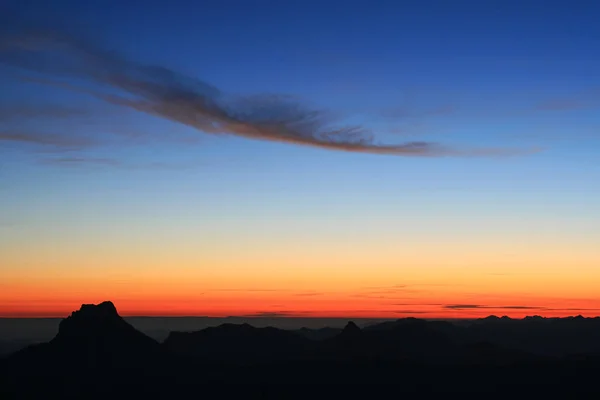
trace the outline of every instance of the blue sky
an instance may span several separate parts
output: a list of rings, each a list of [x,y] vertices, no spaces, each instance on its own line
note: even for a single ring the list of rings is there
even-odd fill
[[[462,1],[380,2],[371,3],[242,1],[173,2],[167,7],[161,2],[104,2],[102,7],[89,2],[61,1],[51,3],[7,2],[13,11],[44,20],[66,21],[85,26],[92,36],[134,59],[165,66],[206,81],[229,93],[280,93],[296,95],[312,103],[344,114],[347,119],[372,126],[379,141],[431,140],[458,146],[541,147],[544,153],[505,159],[400,159],[367,155],[336,154],[323,150],[205,135],[171,121],[109,109],[90,125],[83,122],[43,121],[45,130],[52,126],[100,135],[109,130],[125,130],[161,136],[180,131],[200,141],[194,146],[169,143],[153,146],[95,149],[98,158],[137,160],[141,165],[177,161],[174,166],[195,171],[214,168],[213,180],[242,171],[273,175],[272,185],[292,179],[308,187],[316,181],[344,180],[343,176],[357,176],[356,195],[373,188],[376,181],[401,181],[404,188],[432,185],[439,187],[454,185],[466,191],[500,187],[505,195],[533,184],[556,189],[576,185],[591,187],[598,176],[596,153],[600,135],[600,56],[596,50],[600,35],[594,16],[599,12],[594,2],[489,2]],[[53,88],[12,81],[0,99],[2,104],[15,103],[15,97],[26,102],[84,104],[101,107],[97,100]],[[80,166],[101,177],[109,166]],[[21,159],[21,145],[10,144],[18,148],[5,157]],[[78,174],[72,171],[46,169],[42,174]],[[6,165],[4,175],[18,174],[17,166]],[[544,110],[545,105],[556,105],[557,110]],[[120,171],[122,175],[147,173]],[[174,173],[187,180],[185,171]]]
[[[119,237],[147,236],[173,244],[181,234],[227,243],[227,234],[250,240],[257,231],[261,249],[285,232],[305,244],[322,236],[342,244],[350,231],[363,232],[382,241],[409,240],[413,234],[440,243],[458,238],[477,240],[483,235],[493,240],[529,239],[550,236],[566,244],[577,240],[590,246],[600,239],[600,161],[600,5],[592,1],[328,1],[111,1],[6,1],[5,31],[19,26],[20,16],[72,27],[139,64],[159,65],[213,85],[229,95],[282,94],[297,96],[301,102],[339,113],[342,122],[355,123],[372,130],[378,143],[393,144],[411,141],[430,141],[458,148],[504,148],[542,151],[508,156],[443,156],[411,157],[356,153],[203,132],[163,118],[104,103],[88,95],[15,79],[28,73],[0,63],[0,116],[0,132],[58,132],[70,138],[92,137],[102,143],[82,150],[68,150],[1,137],[0,146],[0,239],[11,246],[28,240],[31,250],[61,238],[63,245],[69,240],[117,242]],[[11,110],[33,105],[85,109],[87,114],[46,118],[7,117]],[[130,135],[123,143],[110,141],[123,133]]]

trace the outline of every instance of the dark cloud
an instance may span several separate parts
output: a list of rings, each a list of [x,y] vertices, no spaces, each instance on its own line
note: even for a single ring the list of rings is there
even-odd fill
[[[600,309],[590,308],[559,308],[539,306],[521,305],[501,305],[497,306],[476,304],[447,304],[441,305],[443,309],[455,310],[471,310],[475,309],[496,310],[524,310],[547,311],[562,311],[569,312],[573,311],[582,312],[592,312],[599,311]]]
[[[256,313],[243,315],[240,317],[263,317],[268,318],[285,317],[289,317],[291,314],[288,312],[258,312]]]
[[[408,310],[396,310],[395,313],[400,314],[426,314],[431,312],[429,311],[409,310]]]
[[[162,66],[147,66],[130,60],[80,39],[81,35],[69,34],[63,31],[35,29],[17,34],[13,33],[0,36],[0,62],[22,69],[54,75],[54,85],[88,94],[111,104],[135,110],[189,126],[208,134],[231,134],[248,138],[288,143],[341,151],[408,156],[480,156],[521,154],[531,152],[527,150],[493,148],[468,150],[454,149],[435,143],[418,141],[391,145],[376,143],[374,134],[365,126],[341,124],[330,112],[312,107],[290,96],[272,95],[256,95],[236,98],[228,96],[213,86],[197,79],[182,75]],[[106,91],[68,84],[59,80],[61,78],[76,78],[86,83],[107,88]]]
[[[295,317],[299,315],[304,315],[309,313],[302,311],[265,311],[261,312],[257,312],[251,314],[241,315],[237,317],[250,318],[268,318],[291,317]]]
[[[527,310],[548,310],[544,307],[532,306],[517,305],[499,306],[478,305],[472,304],[452,304],[450,305],[444,305],[443,308],[448,309],[458,310],[471,309],[500,309]]]
[[[444,305],[443,307],[447,309],[472,309],[483,308],[487,308],[487,307],[479,305],[461,304],[456,304],[452,305]]]

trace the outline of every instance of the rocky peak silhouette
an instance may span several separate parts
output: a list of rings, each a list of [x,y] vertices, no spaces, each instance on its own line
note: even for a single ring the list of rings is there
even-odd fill
[[[70,316],[62,320],[59,325],[59,332],[56,338],[62,338],[67,337],[71,338],[75,337],[82,338],[88,336],[94,336],[105,335],[110,332],[128,330],[134,329],[120,317],[114,304],[110,301],[106,301],[96,305],[92,304],[83,304],[78,311],[72,312]]]
[[[160,344],[136,329],[127,322],[119,315],[115,306],[112,302],[106,301],[99,304],[83,304],[80,309],[61,321],[58,334],[49,344],[55,349],[72,361],[76,365],[84,365],[88,367],[104,365],[112,365],[116,363],[143,363],[145,359],[155,357],[160,348]]]
[[[358,337],[362,334],[362,330],[352,321],[349,321],[339,335],[340,338],[354,338]]]
[[[160,344],[136,329],[119,316],[116,308],[112,302],[107,301],[96,305],[92,304],[83,304],[81,308],[60,322],[58,333],[50,342],[29,347],[16,354],[12,365],[16,371],[28,371],[32,374],[50,370],[64,374],[77,374],[110,369],[115,367],[124,368],[134,367],[139,369],[152,368],[160,364],[161,354]]]
[[[348,333],[349,332],[360,332],[361,330],[356,324],[355,322],[351,321],[349,321],[344,328],[343,331],[344,332]]]

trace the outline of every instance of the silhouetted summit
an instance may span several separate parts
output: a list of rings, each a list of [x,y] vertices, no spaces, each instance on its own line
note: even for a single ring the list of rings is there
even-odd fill
[[[107,301],[97,305],[87,304],[82,305],[80,309],[61,321],[58,334],[49,344],[71,347],[80,346],[96,346],[96,350],[111,351],[118,349],[122,349],[129,352],[145,351],[158,346],[157,342],[137,330],[118,315],[116,308],[112,302]]]
[[[137,330],[119,316],[113,303],[107,301],[97,305],[87,304],[82,305],[80,309],[61,321],[57,335],[49,343],[31,346],[17,353],[11,357],[17,366],[27,368],[37,367],[42,368],[62,368],[68,370],[80,370],[141,365],[156,358],[161,348],[159,343]]]
[[[130,326],[118,314],[116,308],[113,303],[108,300],[97,305],[91,304],[83,304],[79,310],[72,312],[70,316],[62,320],[59,325],[59,332],[57,337],[70,337],[74,338],[92,335],[96,335],[103,331],[105,333],[113,330],[130,329],[125,327],[125,325]]]
[[[353,321],[349,321],[340,334],[344,336],[345,337],[354,337],[361,334],[361,330]]]

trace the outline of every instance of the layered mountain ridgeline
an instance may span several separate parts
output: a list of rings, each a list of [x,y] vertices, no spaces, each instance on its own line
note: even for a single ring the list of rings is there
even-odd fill
[[[96,305],[85,305],[60,323],[58,334],[50,342],[29,347],[2,359],[1,389],[8,396],[24,395],[89,397],[90,391],[108,396],[127,389],[139,397],[162,394],[170,398],[184,388],[205,383],[333,383],[344,384],[367,383],[394,383],[402,385],[400,391],[487,391],[518,386],[541,390],[589,391],[595,389],[592,378],[600,368],[600,319],[573,318],[557,319],[531,318],[516,320],[491,317],[462,326],[442,321],[428,321],[411,318],[377,324],[362,328],[350,321],[344,329],[297,330],[293,331],[271,328],[257,328],[247,324],[225,324],[195,332],[172,332],[162,344],[138,331],[120,317],[113,303],[106,302]]]

